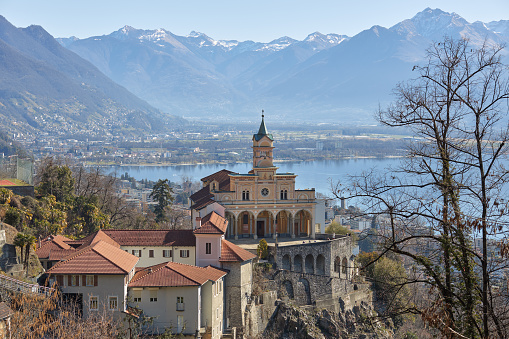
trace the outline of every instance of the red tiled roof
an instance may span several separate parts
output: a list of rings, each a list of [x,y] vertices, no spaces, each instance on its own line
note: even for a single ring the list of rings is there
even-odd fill
[[[98,231],[91,234],[83,239],[83,244],[79,247],[77,248],[80,249],[86,247],[98,241],[103,241],[109,244],[118,248],[120,248],[120,245],[110,237],[102,230],[98,230]]]
[[[199,234],[225,234],[227,229],[228,221],[214,211],[213,211],[201,219],[201,226],[192,233]]]
[[[230,178],[229,174],[235,174],[237,173],[227,170],[222,170],[201,179],[201,181],[207,184],[214,180],[219,182],[218,191],[230,191]],[[214,194],[210,193],[210,189],[207,185],[189,197],[194,203],[191,207],[191,209],[200,209],[213,202]]]
[[[50,261],[61,261],[61,260],[66,258],[76,252],[77,250],[73,248],[71,248],[67,250],[61,250],[55,249],[57,250],[52,250],[49,252],[49,256],[46,258]],[[43,258],[44,259],[43,257],[39,257],[39,258]]]
[[[55,235],[57,236],[50,235],[50,236],[41,241],[40,247],[37,243],[38,248],[36,250],[36,254],[40,259],[44,259],[48,258],[53,255],[54,252],[70,251],[74,251],[74,249],[63,241],[70,240],[62,235]]]
[[[66,243],[70,244],[83,243],[79,248],[85,247],[98,240],[103,240],[117,247],[124,246],[195,246],[196,241],[192,230],[132,230],[106,229],[95,232],[80,241],[71,241]]]
[[[221,183],[225,183],[227,180],[229,185],[229,183],[230,177],[229,179],[229,174],[234,174],[236,173],[225,169],[219,171],[201,179],[202,182],[209,182],[214,180],[218,181],[218,182],[220,186],[219,188],[221,188]]]
[[[127,274],[134,268],[139,258],[128,253],[113,245],[101,240],[78,250],[48,270],[49,274]]]
[[[241,262],[255,258],[257,256],[252,253],[228,241],[223,239],[222,241],[220,262]]]
[[[200,286],[210,280],[215,281],[224,276],[226,272],[217,268],[210,266],[204,268],[200,267],[172,262],[168,262],[146,268],[137,272],[129,284],[129,287],[168,287],[191,286]]]
[[[142,246],[195,246],[196,240],[192,230],[119,230],[109,229],[103,231],[106,234],[122,246],[133,246],[137,245]]]

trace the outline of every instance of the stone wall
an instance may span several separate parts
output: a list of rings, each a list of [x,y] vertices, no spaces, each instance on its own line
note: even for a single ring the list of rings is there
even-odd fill
[[[245,328],[244,337],[255,337],[264,331],[268,324],[276,309],[278,296],[276,291],[269,291],[253,298],[247,308],[245,315]]]
[[[348,279],[352,277],[353,271],[352,240],[351,236],[342,236],[338,238],[324,241],[306,240],[299,244],[283,246],[278,246],[275,259],[277,268],[299,273],[303,273]]]
[[[223,262],[221,267],[230,270],[225,279],[225,290],[226,294],[225,303],[225,317],[227,327],[236,327],[240,332],[244,325],[244,313],[248,304],[248,300],[251,296],[252,290],[252,260],[241,263],[233,262]]]

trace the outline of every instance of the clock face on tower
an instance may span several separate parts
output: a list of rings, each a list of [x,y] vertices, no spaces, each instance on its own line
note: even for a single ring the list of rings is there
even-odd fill
[[[270,191],[266,188],[263,188],[261,191],[261,195],[265,197],[268,196],[269,192]]]

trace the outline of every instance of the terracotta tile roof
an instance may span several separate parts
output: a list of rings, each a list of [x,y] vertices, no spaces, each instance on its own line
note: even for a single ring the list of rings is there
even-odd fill
[[[117,243],[123,246],[133,246],[137,245],[142,246],[196,246],[196,240],[193,234],[193,230],[127,230],[109,229],[102,231]]]
[[[225,169],[219,171],[201,179],[201,181],[206,183],[214,180],[218,181],[220,190],[221,189],[221,185],[223,182],[223,186],[227,181],[229,185],[229,174],[234,174],[236,173]]]
[[[213,211],[201,219],[201,226],[192,233],[199,234],[225,234],[227,229],[228,221],[214,211]]]
[[[220,262],[241,262],[255,258],[257,256],[252,253],[228,241],[223,239],[222,241]]]
[[[55,252],[70,251],[74,251],[74,249],[63,241],[71,240],[61,235],[57,235],[55,236],[51,235],[43,240],[41,240],[41,244],[37,243],[37,248],[35,252],[40,259],[44,259],[49,258],[51,254]]]
[[[219,182],[218,191],[230,191],[230,174],[238,174],[228,170],[222,170],[201,179],[201,181],[207,184],[214,180]],[[206,186],[189,197],[194,203],[191,207],[191,209],[200,209],[215,201],[213,199],[214,195],[210,191],[210,187]]]
[[[129,284],[129,287],[169,287],[192,286],[200,286],[210,280],[216,281],[228,273],[212,266],[200,267],[172,262],[169,262],[145,268],[137,272]]]
[[[200,210],[209,205],[215,202],[212,198],[207,198],[209,199],[203,199],[192,205],[190,207],[191,210]]]
[[[79,248],[78,246],[78,250],[82,248],[86,247],[94,243],[99,241],[103,241],[120,249],[120,245],[110,237],[102,230],[98,230],[98,231],[91,234],[83,239],[83,243]]]
[[[67,244],[76,247],[77,245],[81,248],[94,241],[99,239],[110,243],[115,246],[133,246],[137,245],[144,246],[195,246],[196,241],[192,230],[135,230],[105,229],[92,234],[80,240],[68,241]],[[102,235],[97,235],[100,231]]]
[[[9,317],[13,314],[13,312],[6,302],[0,302],[0,319],[5,319]]]
[[[48,270],[48,274],[127,274],[134,268],[139,258],[128,253],[113,245],[101,240],[78,250]]]
[[[77,251],[76,249],[72,248],[71,248],[67,250],[61,250],[55,249],[57,250],[52,250],[49,252],[49,256],[47,258],[50,261],[60,261],[71,255]],[[46,259],[45,258],[41,258],[44,259]]]

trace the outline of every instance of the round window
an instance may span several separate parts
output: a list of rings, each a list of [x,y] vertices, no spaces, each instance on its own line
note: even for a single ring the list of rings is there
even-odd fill
[[[266,188],[263,188],[261,191],[262,196],[268,196],[269,192],[270,191]]]

